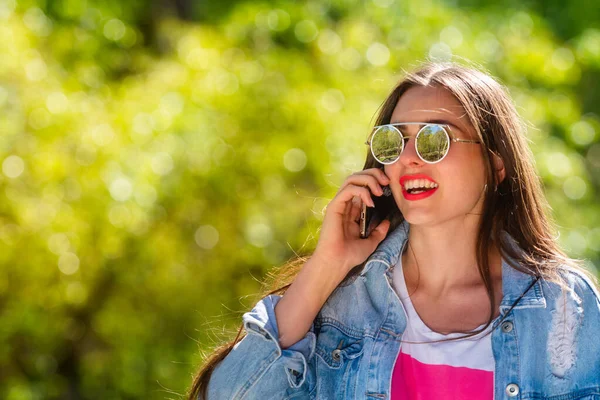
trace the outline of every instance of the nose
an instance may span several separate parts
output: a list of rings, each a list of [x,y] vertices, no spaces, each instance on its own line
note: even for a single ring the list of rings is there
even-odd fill
[[[423,164],[423,162],[416,152],[415,141],[415,137],[411,137],[404,143],[404,148],[400,155],[399,160],[402,165],[407,167],[411,167],[418,166]]]

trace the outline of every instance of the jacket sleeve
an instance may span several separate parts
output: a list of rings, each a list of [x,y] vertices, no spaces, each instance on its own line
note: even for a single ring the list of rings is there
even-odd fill
[[[274,309],[282,296],[269,295],[258,302],[252,310],[243,315],[243,324],[247,334],[216,367],[212,374],[208,387],[208,400],[241,399],[282,399],[299,392],[309,393],[307,378],[309,371],[309,362],[315,353],[316,338],[313,324],[305,337],[286,349],[282,349],[279,343],[279,334]]]

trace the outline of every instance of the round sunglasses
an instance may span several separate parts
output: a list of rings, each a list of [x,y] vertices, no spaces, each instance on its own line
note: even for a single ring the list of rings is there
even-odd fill
[[[433,164],[441,161],[447,156],[451,142],[456,142],[480,144],[480,140],[468,140],[455,138],[449,134],[449,126],[445,124],[418,122],[406,122],[402,123],[398,123],[375,126],[373,132],[365,143],[370,146],[371,152],[376,161],[382,164],[391,164],[397,161],[404,148],[406,142],[409,138],[404,136],[399,128],[408,125],[422,125],[415,138],[415,146],[417,154],[421,160],[426,163]]]

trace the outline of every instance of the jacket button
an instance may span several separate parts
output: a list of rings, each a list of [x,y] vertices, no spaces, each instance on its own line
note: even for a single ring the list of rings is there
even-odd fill
[[[519,386],[515,384],[508,384],[506,388],[506,392],[509,397],[514,397],[518,395],[519,391]]]
[[[513,329],[513,324],[511,321],[507,321],[503,323],[501,327],[503,332],[506,333],[508,333],[512,331]]]
[[[335,361],[339,361],[340,359],[341,350],[339,349],[334,349],[332,353],[332,357]]]

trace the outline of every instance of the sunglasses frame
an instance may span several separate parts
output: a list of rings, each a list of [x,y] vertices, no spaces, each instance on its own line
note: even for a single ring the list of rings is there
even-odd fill
[[[404,150],[405,144],[410,138],[404,136],[400,130],[395,126],[414,125],[423,125],[419,130],[415,136],[415,149],[417,154],[422,161],[428,164],[435,164],[441,162],[447,155],[449,153],[451,144],[457,142],[479,144],[482,142],[478,140],[459,139],[450,134],[452,131],[449,124],[420,122],[403,122],[401,123],[397,123],[374,126],[373,131],[369,136],[365,144],[369,146],[371,153],[376,161],[381,164],[388,165],[395,163],[400,157]],[[416,144],[419,136],[424,129],[429,126],[438,126],[442,128],[448,140],[448,147],[443,157],[435,161],[426,161],[421,155]],[[397,158],[390,162],[380,162],[373,152],[373,149],[371,145],[373,136],[377,133],[380,128],[392,126],[399,136],[400,136],[402,145]]]

